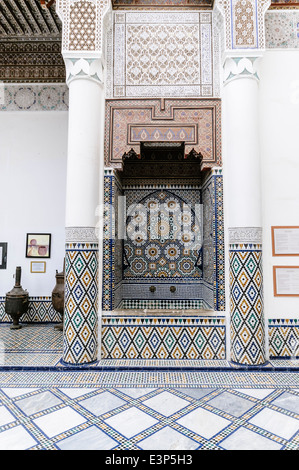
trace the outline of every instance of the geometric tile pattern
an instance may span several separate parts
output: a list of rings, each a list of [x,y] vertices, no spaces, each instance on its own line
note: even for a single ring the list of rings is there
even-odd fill
[[[62,356],[63,342],[63,335],[61,331],[54,329],[54,324],[48,325],[26,324],[22,324],[22,328],[16,332],[16,330],[11,330],[9,324],[2,324],[0,327],[0,367],[6,367],[10,366],[19,367],[32,367],[55,366],[60,362]]]
[[[97,359],[97,327],[98,305],[98,243],[66,243],[65,269],[66,275],[65,299],[64,332],[63,361],[69,364],[78,364],[91,363]]]
[[[184,318],[180,317],[175,318],[158,316],[148,317],[114,317],[102,317],[102,359],[198,359],[214,360],[219,359],[225,359],[226,355],[225,344],[225,335],[226,331],[224,318],[188,317]]]
[[[209,176],[204,183],[202,191],[203,197],[203,277],[204,283],[213,289],[213,304],[210,306],[216,311],[225,311],[225,264],[224,241],[224,221],[223,198],[223,177],[221,168],[213,168]],[[209,300],[204,293],[203,298],[209,304]]]
[[[154,279],[160,283],[173,278],[193,278],[198,279],[202,277],[202,272],[199,266],[199,259],[201,255],[201,230],[200,221],[196,215],[195,209],[200,205],[200,190],[182,190],[178,189],[170,191],[164,187],[156,191],[142,191],[130,190],[131,196],[139,209],[127,207],[127,218],[126,222],[127,238],[124,243],[124,249],[127,265],[124,271],[124,279],[140,279],[149,278]],[[145,209],[149,207],[156,207],[156,214]],[[185,199],[190,195],[190,202]],[[124,192],[125,197],[129,189]],[[134,220],[137,219],[138,225]]]
[[[299,357],[299,319],[269,319],[268,322],[269,346],[269,354],[270,358],[290,358]]]
[[[55,311],[53,306],[51,297],[29,297],[29,307],[27,312],[21,316],[21,323],[26,323],[43,322],[48,323],[61,322],[61,315]],[[5,297],[0,297],[0,322],[7,322],[11,323],[12,319],[5,311]]]
[[[213,221],[213,244],[211,253],[214,259],[212,269],[212,273],[205,282],[205,290],[206,294],[209,298],[205,299],[205,293],[204,296],[205,304],[217,311],[221,311],[225,310],[225,297],[224,230],[223,191],[223,178],[221,168],[213,168],[211,175],[205,183],[205,193],[208,188],[212,195],[211,205],[207,205],[209,213],[205,218],[212,217]],[[116,301],[115,296],[115,291],[118,277],[117,260],[119,256],[119,250],[116,250],[116,240],[114,236],[114,227],[115,215],[105,211],[104,222],[103,265],[103,310],[110,311],[117,307],[121,298]],[[192,299],[186,300],[180,299],[178,305],[178,300],[172,301],[165,299],[162,306],[160,299],[154,304],[146,300],[126,299],[123,308],[184,308],[188,309],[197,308],[205,308],[200,302]],[[104,175],[104,203],[111,207],[117,207],[116,194],[121,192],[118,180],[114,174],[113,168],[106,168]],[[204,240],[204,250],[207,249],[206,256],[209,256],[208,246]],[[213,211],[211,215],[209,211]]]
[[[150,386],[124,385],[107,388],[103,388],[99,381],[96,386],[86,385],[79,387],[61,385],[48,373],[49,386],[30,388],[18,388],[1,383],[0,394],[0,450],[8,449],[57,450],[109,450],[197,450],[242,450],[299,450],[299,389],[272,386],[258,389],[247,384],[238,388],[227,372],[229,387],[213,386],[208,388],[198,385],[194,387],[189,385],[160,387],[154,384]]]
[[[262,278],[262,254],[261,245],[254,244],[230,244],[230,281],[231,303],[231,359],[240,364],[257,365],[265,363],[265,333],[263,309]]]
[[[103,282],[102,305],[103,310],[111,311],[114,307],[114,297],[115,275],[115,249],[114,226],[114,221],[113,214],[109,214],[109,208],[104,213],[104,229],[103,252]],[[114,206],[118,203],[115,200],[115,189],[116,179],[114,175],[113,170],[105,169],[104,174],[104,204],[107,208]]]

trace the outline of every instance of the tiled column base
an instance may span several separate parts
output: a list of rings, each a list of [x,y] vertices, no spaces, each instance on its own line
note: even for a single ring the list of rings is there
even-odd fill
[[[226,358],[225,341],[226,330],[224,317],[169,317],[163,316],[146,316],[134,317],[114,316],[102,318],[102,359],[204,359],[209,360]]]
[[[66,256],[65,260],[66,280],[65,305],[64,328],[64,336],[63,359],[65,363],[76,365],[93,362],[97,360],[97,329],[98,307],[98,243],[77,243],[74,242],[66,244]]]
[[[265,334],[263,308],[262,287],[262,252],[261,245],[250,243],[230,245],[230,280],[231,302],[231,360],[240,364],[259,365],[265,363]]]

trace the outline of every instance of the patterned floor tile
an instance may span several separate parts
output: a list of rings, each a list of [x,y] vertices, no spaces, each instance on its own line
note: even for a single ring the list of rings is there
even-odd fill
[[[275,389],[245,389],[239,388],[241,389],[236,389],[237,392],[240,392],[251,397],[253,397],[259,399],[263,399],[269,396],[274,390]]]
[[[200,448],[199,443],[187,437],[168,426],[167,426],[147,438],[139,442],[138,445],[142,450],[194,450]]]
[[[186,400],[182,399],[167,391],[163,391],[163,392],[149,399],[144,401],[143,404],[152,409],[163,415],[168,417],[185,407],[190,403]]]
[[[132,407],[112,417],[105,420],[105,423],[115,429],[120,433],[126,437],[131,438],[159,422],[158,420],[143,412],[136,407]]]
[[[78,449],[153,450],[232,449],[278,449],[299,450],[299,423],[297,411],[297,399],[299,395],[299,375],[293,372],[197,371],[86,371],[81,369],[76,371],[0,371],[0,449]],[[164,409],[171,406],[179,409],[172,414]],[[251,404],[245,414],[239,414]]]
[[[98,389],[92,388],[93,389],[85,388],[60,388],[59,390],[64,393],[64,394],[70,398],[76,398],[81,397],[89,393],[96,391]]]
[[[79,432],[72,436],[60,441],[56,444],[59,449],[64,450],[108,450],[112,449],[118,445],[118,442],[110,437],[105,433],[95,426],[88,427],[89,428]]]
[[[35,424],[50,438],[55,436],[79,425],[87,421],[84,418],[70,407],[66,407],[61,409],[45,415],[35,419],[33,419],[33,423]]]
[[[27,394],[27,393],[31,393],[39,389],[34,388],[15,388],[11,387],[13,388],[2,388],[2,390],[8,397],[12,398]]]
[[[29,449],[37,444],[37,442],[23,426],[19,425],[19,426],[3,431],[0,435],[1,436],[0,441],[0,450],[24,450]]]
[[[181,388],[176,390],[183,393],[186,395],[195,399],[201,399],[201,398],[206,396],[215,390],[213,389],[187,388]]]
[[[15,421],[15,417],[11,414],[5,406],[0,406],[0,427],[12,422]]]
[[[225,391],[221,394],[207,402],[208,404],[220,410],[224,411],[233,416],[238,417],[242,416],[246,412],[254,406],[253,402]]]
[[[294,434],[298,432],[299,420],[294,419],[294,418],[273,410],[265,408],[248,421],[250,423],[263,429],[269,432],[285,439],[290,439]]]
[[[99,394],[95,396],[80,401],[80,405],[85,408],[96,416],[102,415],[110,411],[120,407],[127,403],[118,397],[107,391]]]
[[[241,427],[224,440],[219,444],[223,449],[230,450],[277,450],[281,449],[282,445],[262,436],[243,427]]]
[[[221,431],[226,427],[232,423],[228,420],[217,415],[202,408],[198,408],[178,420],[177,419],[177,423],[189,430],[194,432],[207,439],[211,439],[215,435]]]
[[[288,392],[284,392],[277,398],[271,402],[271,404],[287,410],[297,414],[298,416],[299,414],[299,395],[295,395]]]
[[[34,397],[30,396],[31,397],[21,399],[15,402],[18,407],[28,416],[45,410],[60,404],[63,402],[49,391],[46,391],[41,393],[34,395]]]
[[[156,389],[148,388],[123,388],[119,390],[121,391],[121,392],[133,398],[139,398],[144,396],[150,393]]]

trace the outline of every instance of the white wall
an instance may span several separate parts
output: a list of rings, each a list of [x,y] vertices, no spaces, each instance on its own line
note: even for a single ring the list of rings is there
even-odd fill
[[[260,77],[260,112],[262,191],[263,209],[263,241],[265,314],[267,318],[299,318],[299,297],[274,297],[273,286],[273,266],[278,265],[299,266],[299,257],[272,257],[271,226],[286,226],[299,225],[299,85],[299,50],[267,50],[262,61]]]
[[[56,269],[60,272],[63,267],[65,245],[65,196],[68,113],[63,111],[59,112],[53,111],[15,111],[17,112],[0,112],[0,242],[8,242],[7,270],[0,270],[0,296],[4,296],[14,285],[13,277],[16,266],[22,266],[22,287],[28,290],[30,296],[50,296],[55,284]],[[51,259],[41,260],[46,262],[46,274],[30,274],[30,259],[25,257],[26,232],[52,233]]]

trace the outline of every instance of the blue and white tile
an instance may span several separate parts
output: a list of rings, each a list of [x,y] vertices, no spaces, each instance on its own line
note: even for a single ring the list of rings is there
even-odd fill
[[[234,432],[225,439],[219,444],[223,449],[230,450],[280,450],[282,447],[282,445],[256,433],[249,430],[243,427],[241,427]]]
[[[98,389],[92,388],[60,388],[59,390],[71,399],[73,399],[81,397],[85,395],[93,392],[97,390]]]
[[[14,427],[5,431],[1,432],[0,437],[0,450],[24,450],[29,449],[33,447],[38,443],[26,429],[21,425]]]
[[[250,389],[239,388],[234,390],[236,390],[236,391],[244,394],[257,399],[262,400],[269,396],[272,392],[273,394],[274,389],[269,389],[265,388],[257,389],[250,388]]]
[[[253,402],[243,398],[235,395],[229,392],[225,391],[216,397],[207,402],[210,406],[211,405],[216,408],[233,416],[237,417],[241,416],[249,410],[256,404]]]
[[[195,433],[207,439],[210,439],[232,423],[228,420],[212,412],[210,412],[202,408],[197,408],[181,418],[177,420],[178,424]]]
[[[35,419],[33,419],[33,423],[41,429],[47,436],[51,438],[64,432],[68,430],[76,427],[87,421],[84,417],[74,410],[68,406],[61,409],[45,415]]]
[[[60,441],[56,444],[59,449],[64,450],[109,450],[115,448],[119,443],[113,439],[100,429],[96,426],[92,426],[87,429],[80,431],[74,435]]]
[[[96,416],[99,416],[122,406],[126,404],[126,401],[125,401],[108,391],[104,392],[96,395],[85,399],[80,401],[80,405],[82,406]]]
[[[63,402],[50,391],[45,391],[38,394],[21,399],[15,402],[16,406],[22,410],[25,415],[29,416],[40,412],[48,409],[55,406],[62,404]]]
[[[156,390],[157,389],[149,388],[145,388],[147,387],[141,388],[127,388],[125,387],[118,390],[132,398],[139,398],[143,397]]]
[[[151,416],[135,407],[131,407],[131,408],[103,421],[113,428],[125,437],[130,438],[153,426],[159,422],[159,421]]]
[[[7,407],[3,405],[4,406],[0,406],[0,427],[5,425],[11,423],[17,419],[10,413],[10,412],[7,408]]]
[[[167,391],[163,391],[163,392],[155,396],[144,401],[143,404],[150,408],[151,408],[161,415],[168,417],[189,405],[190,402],[179,397]]]
[[[283,392],[281,395],[271,402],[272,405],[275,405],[286,410],[296,414],[299,415],[299,395],[295,395],[291,393],[287,392]]]
[[[152,435],[140,441],[137,446],[144,450],[194,450],[199,448],[200,444],[192,439],[177,431],[168,426],[167,426]]]
[[[298,432],[299,426],[299,420],[268,408],[265,408],[248,421],[250,423],[263,429],[275,435],[288,440],[292,438],[294,434]]]

